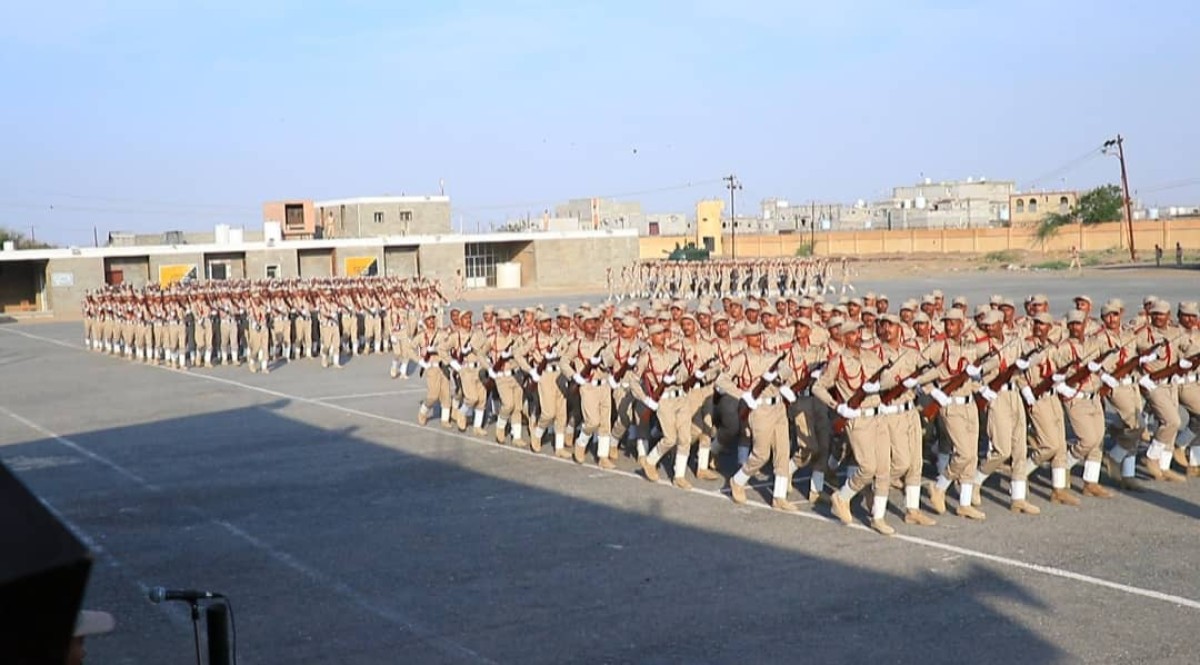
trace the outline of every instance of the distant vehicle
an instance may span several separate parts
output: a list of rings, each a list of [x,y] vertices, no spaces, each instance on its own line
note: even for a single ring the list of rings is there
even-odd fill
[[[675,249],[669,253],[667,259],[673,261],[704,261],[710,259],[710,254],[709,250],[696,246],[694,242],[689,242],[681,247],[677,242]]]

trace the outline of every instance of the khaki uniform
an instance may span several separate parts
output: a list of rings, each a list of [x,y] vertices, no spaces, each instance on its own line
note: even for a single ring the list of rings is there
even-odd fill
[[[607,343],[600,338],[590,339],[581,336],[567,353],[566,359],[570,366],[573,381],[579,386],[578,390],[582,415],[582,435],[575,442],[575,459],[580,463],[584,460],[589,439],[594,434],[597,438],[597,457],[600,464],[606,466],[612,464],[609,455],[611,442],[612,402],[612,387],[610,383],[610,368],[613,362],[612,354],[606,351],[600,352]]]
[[[523,414],[523,391],[514,373],[520,368],[515,358],[524,354],[520,336],[510,332],[506,334],[497,329],[496,334],[488,339],[491,357],[488,373],[495,383],[497,395],[500,403],[497,410],[496,431],[496,439],[502,442],[505,438],[505,429],[511,421],[511,432],[514,445],[519,445],[522,438]]]
[[[442,353],[447,357],[450,370],[458,373],[462,390],[462,408],[458,421],[459,430],[464,430],[467,413],[471,413],[476,434],[481,434],[484,423],[486,402],[488,396],[479,373],[486,369],[488,356],[492,349],[490,340],[477,328],[466,329],[458,327],[446,335]]]
[[[663,437],[648,454],[646,462],[652,469],[668,453],[675,452],[675,479],[684,478],[690,453],[691,431],[690,403],[681,385],[688,375],[682,357],[678,352],[665,348],[649,347],[639,354],[636,366],[630,372],[630,395],[656,414]],[[644,425],[648,430],[650,418],[646,416]],[[647,474],[652,478],[657,474]]]
[[[538,407],[536,421],[532,428],[533,446],[537,448],[546,429],[553,426],[555,435],[555,451],[561,453],[565,448],[565,435],[567,427],[567,404],[564,380],[562,373],[564,347],[560,337],[552,333],[547,335],[538,331],[533,333],[526,346],[526,353],[519,358],[519,365],[535,381]]]
[[[884,423],[879,417],[880,400],[877,391],[866,395],[859,407],[860,415],[847,421],[845,430],[848,441],[858,464],[857,469],[847,480],[842,490],[842,498],[848,500],[868,486],[872,486],[876,496],[886,499],[890,484],[891,460],[891,446]],[[815,385],[813,393],[827,408],[835,410],[852,396],[880,369],[884,362],[879,351],[862,348],[855,350],[846,348],[832,358]]]
[[[768,461],[772,462],[774,478],[773,497],[785,501],[791,484],[790,449],[787,408],[780,388],[788,386],[793,376],[791,368],[784,362],[779,363],[773,378],[767,374],[779,355],[759,352],[748,347],[730,361],[730,369],[718,378],[718,385],[724,394],[736,400],[755,399],[757,406],[751,409],[748,419],[752,445],[748,459],[730,481],[744,487],[752,476],[765,466]],[[757,398],[753,398],[752,390],[763,379],[769,381],[763,391]]]
[[[451,386],[442,352],[447,334],[444,330],[435,327],[431,330],[423,327],[416,335],[417,349],[420,359],[418,363],[424,372],[427,387],[426,394],[418,409],[418,421],[422,424],[427,421],[428,416],[434,404],[440,404],[440,417],[444,427],[449,427],[452,407]]]
[[[1135,332],[1135,342],[1138,353],[1144,356],[1155,343],[1166,340],[1165,344],[1155,351],[1156,358],[1142,363],[1143,376],[1140,380],[1147,407],[1158,423],[1146,455],[1148,459],[1158,463],[1160,470],[1169,470],[1177,436],[1182,423],[1179,413],[1179,382],[1166,379],[1154,382],[1150,377],[1153,373],[1177,363],[1180,359],[1196,352],[1189,336],[1179,327],[1169,324],[1163,328],[1147,326]]]

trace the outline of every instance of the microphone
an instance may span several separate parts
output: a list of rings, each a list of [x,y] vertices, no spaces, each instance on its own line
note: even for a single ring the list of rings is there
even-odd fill
[[[153,587],[148,592],[148,598],[151,602],[156,604],[166,601],[180,601],[193,602],[200,600],[219,598],[224,598],[223,594],[208,591],[188,590],[170,590],[163,587]]]

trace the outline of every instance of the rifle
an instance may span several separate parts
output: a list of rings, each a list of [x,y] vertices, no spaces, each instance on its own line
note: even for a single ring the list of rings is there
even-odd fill
[[[770,382],[766,381],[764,377],[760,377],[750,391],[752,398],[757,399],[768,386]],[[774,374],[778,371],[779,366],[788,354],[785,352],[778,356],[766,372],[766,374]],[[743,401],[739,409],[739,419],[743,421],[747,420],[751,410],[749,406]]]
[[[689,391],[697,385],[701,379],[696,378],[696,373],[704,374],[718,358],[715,355],[708,359],[697,368],[696,372],[688,376],[688,377],[681,386],[685,392]]]
[[[423,365],[427,365],[432,357],[434,350],[430,350],[430,347],[436,346],[432,344],[428,344],[422,356]],[[425,372],[425,367],[423,366],[419,369],[418,375],[423,377]],[[334,313],[333,316],[338,316],[338,313]],[[436,332],[435,334],[435,340],[436,338]]]
[[[936,366],[936,361],[927,361],[886,392],[881,394],[881,403],[885,405],[889,405],[895,400],[899,398],[908,388],[904,386],[904,382],[911,379],[915,379],[930,369]]]
[[[492,373],[498,374],[503,371],[509,359],[509,351],[518,339],[514,336],[500,354],[498,359],[491,368]],[[488,370],[480,370],[480,377],[486,392],[490,394],[495,394],[496,390],[496,384]]]
[[[1150,374],[1150,379],[1156,382],[1168,379],[1180,373],[1182,369],[1178,363],[1165,367]],[[1200,355],[1199,353],[1187,359],[1194,364]]]
[[[592,364],[590,357],[584,368],[578,374],[583,378],[585,383],[590,382],[594,369],[599,363]],[[609,341],[605,341],[596,351],[592,357],[596,358],[600,358],[602,354],[608,346]],[[578,393],[580,386],[576,381],[572,380],[569,387],[570,394],[569,397]]]
[[[798,376],[796,381],[792,384],[791,389],[796,396],[809,389],[813,380],[813,374],[822,370],[827,365],[827,361],[821,361],[809,367],[807,372],[800,376]]]
[[[638,359],[638,355],[641,350],[640,348],[633,351],[627,358],[625,362],[621,363],[619,367],[612,371],[612,376],[614,383],[620,383],[629,369],[637,365]]]
[[[969,377],[964,370],[957,373],[949,379],[941,389],[947,396],[965,385]],[[941,405],[938,401],[933,400],[922,410],[922,416],[928,420],[932,420],[940,410]],[[978,358],[972,363],[978,367],[1008,345],[996,348],[989,351],[982,356]]]
[[[1005,385],[1010,382],[1018,369],[1018,365],[1015,361],[1004,370],[1000,372],[987,384],[987,388],[993,392],[997,392]],[[1020,360],[1028,362],[1033,356],[1042,351],[1043,347],[1039,345],[1020,357]],[[991,403],[986,399],[976,400],[977,407],[980,413],[985,412]]]
[[[657,403],[668,386],[664,381],[660,381],[653,393],[651,400]],[[649,423],[654,413],[649,407],[643,406],[638,423]],[[682,354],[679,358],[662,376],[665,377],[673,375],[683,361]]]
[[[846,402],[847,407],[854,409],[858,409],[867,396],[867,392],[863,389],[866,383],[877,383],[885,372],[894,364],[895,358],[886,362],[871,375],[871,377],[862,383],[849,398]],[[839,415],[833,421],[832,427],[834,433],[841,433],[845,428],[847,423],[847,419]]]
[[[1032,390],[1035,400],[1040,399],[1043,395],[1052,390],[1055,382],[1054,383],[1053,375],[1043,378]],[[1073,369],[1079,363],[1079,359],[1073,359],[1063,367],[1057,373],[1064,373]]]
[[[1086,364],[1081,361],[1078,369],[1064,380],[1072,388],[1084,382],[1092,373]],[[1098,364],[1102,363],[1109,356],[1116,352],[1117,348],[1114,347],[1107,350],[1098,356],[1089,361]]]
[[[1144,354],[1140,353],[1136,352],[1127,360],[1115,368],[1111,375],[1116,380],[1120,380],[1127,376],[1140,366],[1140,357]],[[1164,338],[1160,340],[1143,353],[1152,353],[1169,341]],[[1105,397],[1111,394],[1112,388],[1107,385],[1103,385],[1098,392],[1100,396]]]

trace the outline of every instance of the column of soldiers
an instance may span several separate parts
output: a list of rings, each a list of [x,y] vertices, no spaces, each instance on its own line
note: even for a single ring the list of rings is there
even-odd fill
[[[847,258],[836,261],[824,258],[779,258],[773,259],[720,260],[695,262],[677,261],[646,261],[622,267],[619,276],[609,269],[606,278],[609,300],[620,302],[637,299],[686,299],[735,297],[740,298],[752,296],[767,298],[808,295],[814,296],[855,290],[850,281],[850,267]],[[833,283],[840,277],[840,288]]]
[[[885,294],[827,302],[821,297],[700,298],[696,309],[681,300],[637,304],[507,310],[484,307],[479,321],[471,310],[451,308],[447,327],[431,309],[401,338],[408,355],[393,363],[393,376],[408,373],[410,358],[428,385],[416,417],[421,425],[438,416],[442,425],[537,451],[551,443],[556,455],[612,469],[622,453],[636,459],[645,477],[655,482],[664,471],[678,488],[691,488],[691,479],[718,480],[716,459],[727,452],[738,469],[727,479],[732,500],[745,503],[752,478],[770,479],[772,506],[783,511],[799,510],[790,496],[798,469],[812,470],[800,494],[849,525],[854,497],[860,494],[868,525],[883,535],[895,533],[886,516],[892,489],[899,489],[904,523],[923,527],[949,511],[967,520],[984,520],[981,488],[993,474],[1007,477],[1007,506],[1018,515],[1040,514],[1028,487],[1030,476],[1048,467],[1051,503],[1080,506],[1080,496],[1104,500],[1113,490],[1141,491],[1135,476],[1139,459],[1149,479],[1175,483],[1200,474],[1200,445],[1190,445],[1200,430],[1200,309],[1191,301],[1172,305],[1151,297],[1133,314],[1118,299],[1104,302],[1096,317],[1090,297],[1080,295],[1064,318],[1052,318],[1045,295],[1028,296],[1021,307],[999,295],[976,307],[937,291],[894,308]],[[1180,444],[1181,408],[1187,417],[1187,440]],[[1083,481],[1076,492],[1070,477],[1079,465]],[[926,460],[935,479],[923,482]],[[1099,481],[1107,469],[1109,487]]]
[[[137,289],[127,285],[110,286],[88,294],[83,301],[84,343],[90,349],[146,363],[163,364],[185,370],[190,367],[246,364],[252,372],[269,372],[273,363],[305,358],[320,358],[323,366],[342,367],[342,354],[381,354],[391,352],[406,359],[411,356],[408,346],[399,342],[414,325],[413,313],[444,302],[438,283],[420,278],[359,277],[282,280],[184,282],[163,288],[155,285]]]

